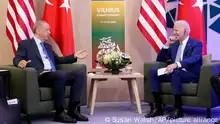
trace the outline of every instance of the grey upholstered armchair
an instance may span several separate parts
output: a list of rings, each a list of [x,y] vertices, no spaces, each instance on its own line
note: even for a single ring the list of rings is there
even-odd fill
[[[182,97],[182,104],[185,106],[190,106],[207,108],[207,117],[210,118],[211,116],[211,108],[215,107],[220,105],[218,100],[211,86],[210,79],[211,76],[220,74],[220,62],[210,62],[212,63],[202,65],[200,74],[200,78],[198,83],[186,83],[182,85],[183,92]],[[144,66],[144,101],[149,103],[153,103],[154,102],[153,97],[151,91],[149,79],[149,71],[153,66],[162,67],[166,67],[167,63],[152,62],[150,63],[145,63]],[[169,104],[173,105],[174,103],[174,98],[172,94],[172,88],[171,83],[166,82],[162,82],[161,85],[161,92],[162,92],[161,96],[163,104]]]
[[[30,115],[35,114],[45,113],[54,110],[54,101],[52,95],[52,88],[46,87],[39,87],[38,82],[37,74],[35,69],[33,68],[28,68],[22,69],[12,66],[0,66],[0,69],[4,69],[9,70],[11,75],[10,90],[10,97],[12,98],[16,98],[20,99],[21,103],[21,107],[22,113],[27,115],[28,123],[31,123]],[[86,65],[80,64],[64,64],[56,66],[57,70],[61,70],[68,71],[74,70],[83,71],[85,75],[85,79],[87,77],[86,73],[87,73],[86,69]],[[81,101],[80,105],[86,105],[87,101],[87,87],[86,82],[84,82],[85,84],[82,92]],[[70,86],[67,86],[65,95],[66,99],[66,104],[67,106],[68,102],[70,94]],[[84,80],[87,81],[87,79]]]

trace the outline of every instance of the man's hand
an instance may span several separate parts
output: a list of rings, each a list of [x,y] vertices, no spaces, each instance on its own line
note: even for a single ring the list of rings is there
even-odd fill
[[[27,60],[21,60],[18,65],[18,67],[23,68],[25,68],[27,64],[31,62],[31,60],[25,61]]]
[[[80,50],[78,51],[73,55],[77,58],[82,59],[83,59],[87,57],[88,55],[88,54],[87,50]]]
[[[175,63],[171,64],[166,67],[166,71],[168,74],[173,72],[174,69],[178,67],[179,66]]]
[[[177,38],[174,36],[170,36],[167,41],[165,45],[166,46],[168,46],[169,48],[169,46],[177,41]]]

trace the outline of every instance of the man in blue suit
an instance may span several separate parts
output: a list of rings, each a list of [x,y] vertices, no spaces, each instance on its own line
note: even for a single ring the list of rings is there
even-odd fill
[[[74,71],[70,72],[65,72],[60,70],[56,70],[55,64],[62,64],[73,63],[77,61],[77,59],[84,59],[88,54],[86,50],[81,50],[73,54],[68,56],[60,57],[53,51],[51,45],[43,41],[47,41],[50,35],[50,27],[48,23],[42,20],[36,22],[33,29],[34,37],[30,39],[19,42],[17,51],[15,56],[13,60],[14,65],[21,68],[32,67],[36,69],[38,77],[39,85],[42,86],[46,86],[53,87],[53,91],[55,99],[55,107],[56,111],[54,119],[55,121],[69,123],[75,123],[78,121],[88,121],[88,118],[80,114],[76,109],[80,102],[80,98],[83,86],[85,81],[84,80],[85,78],[83,72],[78,72]],[[69,109],[67,113],[64,111],[65,93],[65,89],[66,85],[71,85],[71,92],[70,96]]]
[[[171,82],[172,86],[172,94],[174,95],[175,99],[175,111],[168,116],[167,119],[175,119],[184,116],[183,112],[181,99],[182,89],[182,83],[186,83],[195,82],[199,80],[200,73],[200,69],[202,64],[202,44],[200,41],[193,39],[189,37],[190,30],[190,26],[189,25],[186,21],[180,20],[175,23],[174,28],[174,35],[169,37],[168,40],[163,48],[162,48],[157,57],[157,61],[162,62],[167,62],[168,60],[172,62],[172,64],[168,65],[166,68],[166,74],[159,76],[158,75],[158,68],[156,67],[151,68],[150,72],[149,73],[150,84],[154,98],[155,104],[155,108],[146,115],[144,116],[147,117],[153,117],[161,115],[165,114],[163,108],[161,104],[160,91],[160,81],[167,81]]]

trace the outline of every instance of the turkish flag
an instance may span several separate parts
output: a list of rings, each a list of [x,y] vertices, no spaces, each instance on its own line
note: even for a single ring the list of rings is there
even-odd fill
[[[50,26],[51,34],[52,37],[55,41],[59,47],[61,51],[64,56],[69,55],[74,53],[74,45],[73,30],[71,13],[70,2],[69,0],[46,0],[44,13],[43,20],[47,21]]]
[[[190,26],[191,29],[190,36],[191,37],[195,39],[200,40],[203,44],[203,55],[205,55],[207,54],[206,43],[206,39],[205,26],[204,19],[203,0],[181,0],[179,1],[178,16],[178,20],[184,20],[188,22]]]

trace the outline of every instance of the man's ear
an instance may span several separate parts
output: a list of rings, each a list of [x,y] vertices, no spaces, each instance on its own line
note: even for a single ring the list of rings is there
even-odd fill
[[[35,31],[37,31],[34,33],[38,34],[40,31],[40,29],[38,27]]]
[[[185,35],[187,33],[187,29],[185,27],[184,32]]]

